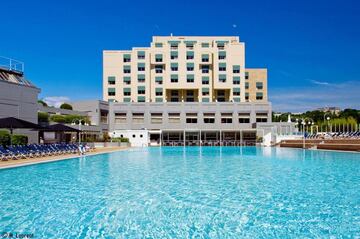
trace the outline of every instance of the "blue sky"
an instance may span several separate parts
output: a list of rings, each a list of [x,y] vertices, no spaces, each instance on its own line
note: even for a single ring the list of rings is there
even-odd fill
[[[327,0],[305,1],[221,1],[217,3],[209,1],[82,1],[19,1],[2,1],[1,6],[2,10],[0,16],[1,24],[0,55],[24,61],[26,77],[42,89],[40,97],[53,101],[102,98],[102,49],[128,49],[132,47],[149,46],[152,35],[237,35],[246,43],[246,67],[268,67],[269,92],[274,110],[297,112],[322,106],[334,106],[360,108],[360,1],[335,1]]]

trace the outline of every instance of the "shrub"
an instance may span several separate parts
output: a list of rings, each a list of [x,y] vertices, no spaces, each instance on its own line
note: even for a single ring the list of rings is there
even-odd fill
[[[10,143],[11,137],[9,132],[5,130],[0,130],[0,145],[5,146],[10,145]]]
[[[124,138],[112,138],[112,142],[119,142],[128,143],[129,141],[129,139],[127,138],[122,137]]]
[[[60,109],[74,110],[73,109],[73,108],[70,104],[66,103],[64,103],[60,105]]]
[[[14,145],[26,145],[28,142],[28,137],[24,135],[12,135],[11,138],[11,143]]]
[[[41,122],[49,122],[49,114],[45,112],[38,112],[38,121]]]
[[[102,136],[103,142],[109,142],[110,141],[110,137],[108,133],[107,132],[103,132],[103,138]]]
[[[62,115],[51,115],[50,117],[50,121],[60,123],[65,123],[65,117]]]

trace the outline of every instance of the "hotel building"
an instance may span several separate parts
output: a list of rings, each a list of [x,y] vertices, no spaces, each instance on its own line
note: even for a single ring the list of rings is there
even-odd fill
[[[215,143],[228,141],[243,145],[244,141],[255,141],[257,136],[263,137],[266,131],[273,130],[274,126],[271,122],[271,105],[268,101],[267,88],[267,68],[247,68],[245,64],[245,44],[236,37],[230,36],[218,37],[172,36],[154,36],[149,47],[137,47],[130,50],[103,50],[103,100],[109,102],[109,130],[114,137],[129,137],[132,142],[136,141],[143,145],[149,141],[160,144],[191,145],[206,142]]]
[[[239,37],[154,37],[151,46],[146,48],[135,48],[125,51],[104,51],[103,68],[104,72],[103,89],[103,99],[111,102],[263,102],[267,102],[267,69],[245,69],[245,44],[239,41]]]

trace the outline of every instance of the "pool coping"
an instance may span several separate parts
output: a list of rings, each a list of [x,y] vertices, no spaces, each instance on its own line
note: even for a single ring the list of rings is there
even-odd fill
[[[102,154],[106,154],[116,152],[128,150],[131,147],[127,147],[125,148],[121,148],[114,150],[102,152],[96,152],[88,154],[82,155],[70,155],[65,157],[50,159],[39,161],[28,162],[24,161],[18,164],[8,165],[0,165],[0,171],[4,169],[9,169],[13,168],[29,166],[37,164],[49,163],[54,162],[72,159],[78,158],[82,158],[88,156],[93,156]],[[25,159],[19,159],[22,160],[27,160]]]

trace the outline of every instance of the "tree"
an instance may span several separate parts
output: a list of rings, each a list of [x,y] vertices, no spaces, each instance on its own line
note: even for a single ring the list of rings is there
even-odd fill
[[[42,100],[38,100],[37,102],[43,106],[47,107],[48,106],[46,102]]]
[[[70,104],[66,103],[64,103],[60,106],[60,110],[61,109],[73,110],[73,108]]]
[[[354,109],[345,109],[341,112],[340,113],[339,117],[343,118],[347,118],[351,117],[353,118],[358,122],[360,122],[360,114],[358,110]]]

